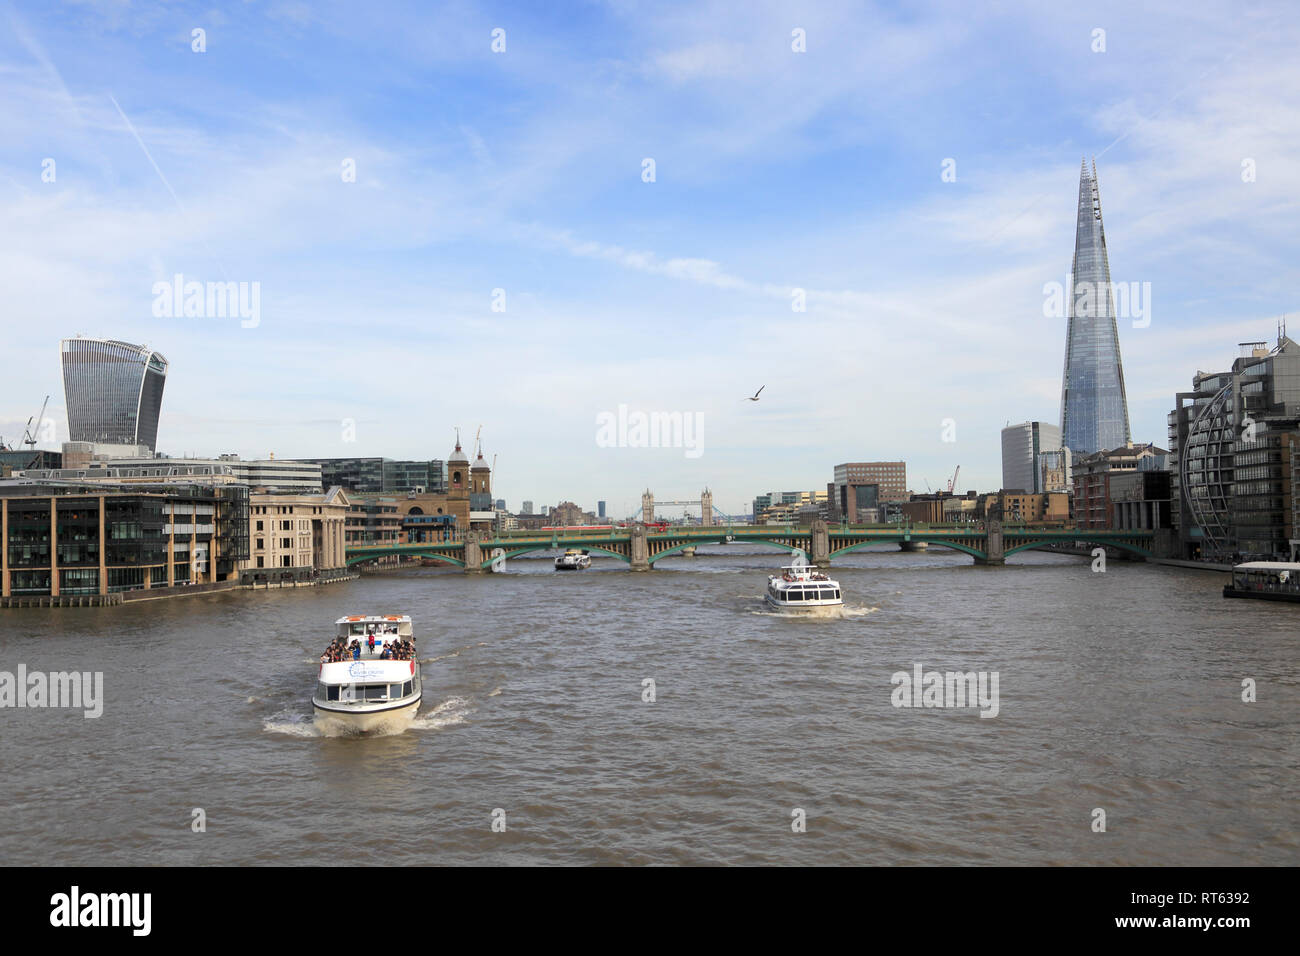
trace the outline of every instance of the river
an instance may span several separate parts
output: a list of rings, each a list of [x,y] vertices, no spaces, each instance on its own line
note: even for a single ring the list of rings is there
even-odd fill
[[[780,555],[759,546],[712,546],[635,575],[615,558],[598,558],[590,571],[557,575],[548,559],[511,559],[503,573],[470,578],[456,571],[415,568],[318,588],[278,592],[233,592],[104,608],[0,611],[0,670],[104,672],[103,716],[90,720],[74,709],[0,709],[0,862],[7,864],[1293,864],[1297,861],[1300,655],[1296,653],[1300,605],[1222,599],[1225,575],[1112,560],[1101,574],[1086,559],[1041,553],[1015,555],[1004,568],[982,568],[956,552],[901,553],[888,547],[837,558],[832,571],[849,601],[842,617],[801,621],[765,612],[760,595]],[[425,706],[408,732],[377,738],[320,737],[310,718],[317,659],[339,615],[406,612],[413,617],[425,681]],[[974,708],[895,708],[891,674],[927,670],[998,673],[998,714],[986,719]],[[1257,681],[1257,702],[1242,702],[1242,679]]]

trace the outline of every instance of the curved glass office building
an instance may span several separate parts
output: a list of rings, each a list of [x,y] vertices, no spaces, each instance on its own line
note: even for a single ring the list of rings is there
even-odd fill
[[[147,446],[151,452],[156,450],[157,431],[168,363],[162,355],[143,346],[112,340],[74,338],[61,341],[61,361],[70,440],[76,442]]]

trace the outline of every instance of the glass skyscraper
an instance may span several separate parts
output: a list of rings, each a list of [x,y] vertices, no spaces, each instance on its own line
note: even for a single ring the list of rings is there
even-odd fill
[[[76,442],[147,446],[151,452],[156,450],[157,432],[168,363],[162,355],[145,347],[114,340],[75,338],[61,341],[61,361],[70,440]]]
[[[1076,237],[1068,311],[1068,324],[1061,407],[1061,440],[1077,460],[1083,455],[1126,446],[1130,438],[1130,428],[1095,163],[1090,174],[1085,160],[1081,169]]]

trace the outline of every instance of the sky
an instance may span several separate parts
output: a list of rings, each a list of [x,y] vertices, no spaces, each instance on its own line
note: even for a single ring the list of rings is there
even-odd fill
[[[1283,3],[819,3],[586,3],[0,2],[0,330],[0,437],[15,443],[47,393],[56,449],[67,436],[58,340],[77,334],[147,344],[169,360],[158,450],[176,456],[444,458],[478,432],[506,505],[606,502],[616,518],[634,512],[646,487],[660,499],[692,499],[709,486],[722,513],[741,513],[763,491],[824,489],[837,462],[905,459],[912,489],[941,488],[960,465],[959,490],[1000,487],[1000,431],[1009,421],[1058,421],[1066,320],[1045,308],[1047,283],[1065,284],[1072,259],[1080,158],[1096,159],[1112,278],[1149,291],[1147,315],[1119,320],[1133,440],[1167,445],[1166,416],[1197,370],[1229,366],[1241,341],[1275,340],[1278,319],[1297,310],[1300,185],[1300,10]],[[248,316],[159,314],[177,274],[187,283],[241,283]],[[599,426],[622,416],[681,415],[691,447],[638,447],[638,431]]]

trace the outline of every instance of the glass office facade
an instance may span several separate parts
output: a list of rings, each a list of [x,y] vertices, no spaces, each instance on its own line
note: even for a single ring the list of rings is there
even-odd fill
[[[1086,163],[1081,171],[1075,249],[1072,272],[1073,284],[1069,297],[1067,340],[1061,402],[1061,441],[1076,457],[1126,446],[1131,437],[1113,297],[1095,167],[1095,162],[1090,175]]]
[[[311,460],[320,466],[323,489],[338,486],[348,491],[364,494],[410,493],[420,491],[432,494],[446,494],[445,466],[443,460],[405,461],[374,457],[370,458],[344,458]]]
[[[118,341],[75,338],[61,342],[61,358],[70,440],[121,445],[142,445],[156,451],[158,425],[168,364],[163,356],[144,347]]]
[[[0,486],[0,523],[8,529],[0,556],[1,597],[52,595],[55,581],[60,595],[103,594],[185,582],[229,580],[248,553],[249,520],[248,489],[242,486],[151,486],[147,491],[115,485],[17,481]]]

